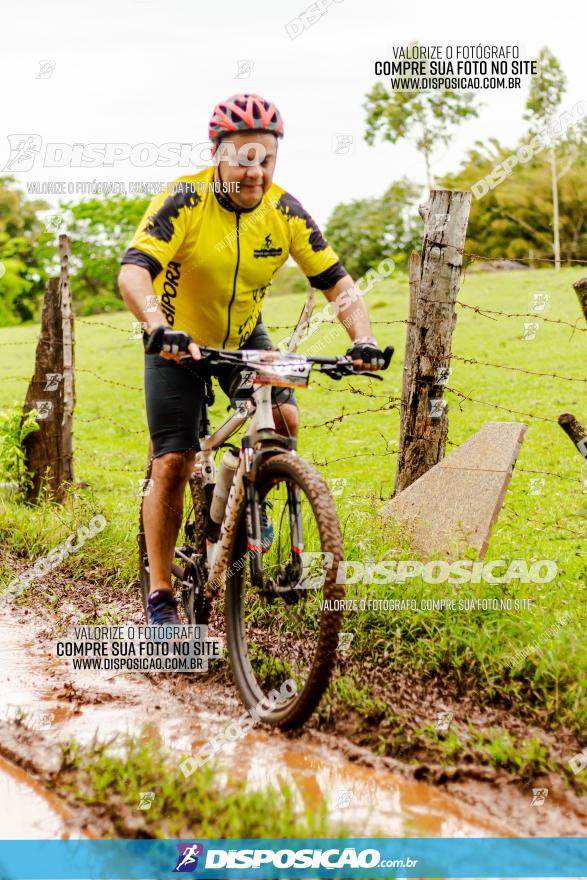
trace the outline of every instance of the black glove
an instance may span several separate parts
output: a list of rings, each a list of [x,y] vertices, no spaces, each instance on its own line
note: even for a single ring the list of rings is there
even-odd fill
[[[347,350],[346,354],[353,361],[362,361],[366,369],[382,369],[385,365],[385,360],[384,355],[374,339],[363,338],[354,341],[352,346]]]
[[[145,346],[145,352],[148,354],[156,354],[162,352],[168,352],[174,354],[183,353],[187,353],[189,345],[194,341],[188,333],[181,331],[175,331],[168,327],[163,326],[159,326],[148,336]]]

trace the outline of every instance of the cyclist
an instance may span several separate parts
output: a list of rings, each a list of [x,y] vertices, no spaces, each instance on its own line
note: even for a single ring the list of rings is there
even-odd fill
[[[283,135],[282,117],[274,104],[255,94],[238,94],[216,105],[209,126],[214,165],[195,175],[182,177],[151,201],[124,256],[118,280],[123,299],[134,316],[143,323],[145,342],[161,356],[145,356],[145,396],[151,447],[153,484],[143,500],[143,516],[151,583],[147,614],[151,624],[178,623],[177,608],[171,585],[171,565],[181,521],[184,489],[193,468],[204,389],[202,377],[179,354],[189,353],[196,362],[200,356],[198,345],[232,349],[273,349],[261,316],[262,304],[276,272],[291,254],[311,283],[336,305],[336,312],[353,342],[347,353],[359,369],[380,369],[384,358],[373,336],[366,307],[360,295],[352,295],[354,283],[310,216],[294,197],[273,182],[279,140]],[[295,435],[298,423],[296,402],[291,388],[272,388],[276,430]],[[265,510],[262,520],[264,548],[269,548],[273,529]],[[230,395],[231,374],[218,375],[222,389]]]

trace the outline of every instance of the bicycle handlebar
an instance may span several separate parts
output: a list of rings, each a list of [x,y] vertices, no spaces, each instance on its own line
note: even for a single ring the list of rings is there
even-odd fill
[[[232,350],[218,349],[200,346],[201,359],[195,360],[187,352],[180,355],[179,360],[191,360],[193,365],[218,367],[224,365],[242,366],[242,368],[253,367],[258,364],[275,362],[297,364],[308,364],[335,379],[339,379],[346,375],[370,375],[381,380],[374,370],[358,370],[353,367],[349,356],[316,356],[290,353],[272,349],[266,350],[246,349]],[[161,337],[165,329],[162,325],[150,335],[144,351],[148,354],[158,354],[161,350]],[[387,369],[394,352],[393,346],[388,346],[383,353],[383,369]],[[183,338],[177,342],[185,346],[190,337],[183,333],[175,334]],[[270,352],[273,356],[268,358]]]
[[[276,361],[283,363],[308,363],[335,379],[339,379],[346,375],[352,375],[371,376],[378,379],[383,379],[373,370],[357,370],[352,366],[352,362],[348,356],[316,356],[300,354],[294,354],[277,350],[267,349],[262,350],[252,349],[229,350],[209,348],[204,346],[200,346],[201,360],[194,360],[189,354],[181,355],[180,360],[192,360],[194,365],[219,366],[226,365],[241,366],[245,369],[262,362],[263,358],[270,354],[275,355],[269,362]],[[388,368],[394,352],[394,346],[387,346],[383,352],[383,370]]]

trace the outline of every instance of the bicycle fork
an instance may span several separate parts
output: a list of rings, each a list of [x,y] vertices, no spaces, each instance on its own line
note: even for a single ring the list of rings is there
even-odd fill
[[[246,508],[247,550],[249,558],[250,573],[252,585],[259,590],[265,590],[263,574],[263,539],[261,525],[261,504],[257,487],[245,474],[244,480]],[[290,576],[296,580],[301,578],[303,569],[302,558],[304,548],[300,488],[287,482],[287,503],[290,526],[291,548],[291,558],[288,565]],[[247,454],[245,450],[245,460]]]
[[[263,585],[262,542],[260,515],[260,507],[257,490],[255,484],[250,478],[253,462],[254,451],[249,438],[245,436],[242,443],[242,450],[244,458],[244,471],[243,478],[245,497],[245,512],[247,543],[247,554],[249,558],[250,573],[253,586],[258,589],[262,589]]]
[[[301,494],[298,485],[287,483],[288,507],[290,522],[291,545],[292,557],[292,575],[296,580],[300,581],[303,571],[302,559],[304,550],[301,502]]]

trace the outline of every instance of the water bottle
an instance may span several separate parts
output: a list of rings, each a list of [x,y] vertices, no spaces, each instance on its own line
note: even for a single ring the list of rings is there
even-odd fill
[[[218,524],[222,522],[231,486],[237,469],[239,464],[239,455],[229,448],[224,454],[217,472],[215,485],[210,508],[210,516],[213,521]]]

